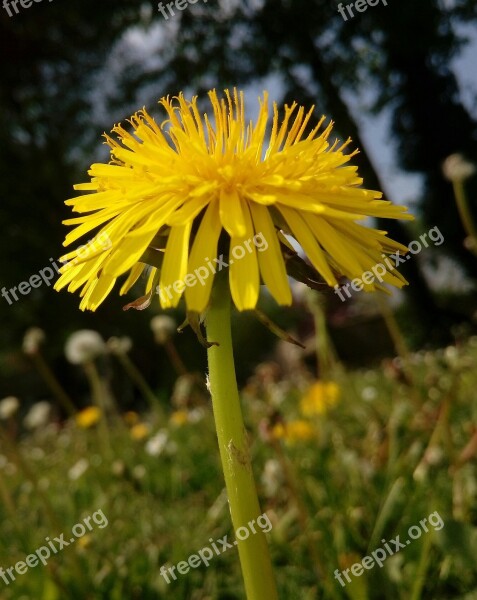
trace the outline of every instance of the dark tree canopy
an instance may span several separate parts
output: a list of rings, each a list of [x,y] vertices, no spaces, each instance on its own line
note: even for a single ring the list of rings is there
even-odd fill
[[[477,157],[477,122],[465,108],[450,63],[465,41],[458,34],[457,25],[476,21],[477,8],[473,0],[458,0],[446,11],[439,0],[403,0],[375,7],[345,23],[337,13],[338,2],[319,0],[265,0],[259,5],[255,2],[239,2],[226,10],[214,2],[196,3],[166,23],[154,5],[118,0],[113,5],[85,0],[65,4],[37,5],[10,20],[4,11],[0,16],[0,43],[2,50],[2,81],[0,87],[0,172],[2,196],[0,215],[3,249],[0,265],[1,284],[10,288],[48,264],[49,257],[58,258],[65,228],[59,223],[68,214],[62,202],[73,194],[72,183],[85,179],[84,170],[98,153],[100,134],[114,122],[94,123],[95,99],[102,94],[113,115],[128,116],[129,106],[154,105],[159,96],[185,89],[200,94],[213,87],[242,86],[274,73],[281,78],[285,91],[283,100],[317,105],[317,116],[323,112],[336,121],[338,134],[351,137],[362,150],[358,161],[368,187],[385,188],[369,158],[343,92],[375,91],[375,110],[391,109],[393,134],[401,168],[424,176],[425,193],[421,203],[422,219],[430,226],[438,224],[446,238],[445,250],[456,257],[474,279],[477,274],[475,260],[461,245],[464,237],[449,185],[442,179],[441,162],[455,150]],[[46,321],[55,322],[59,328],[73,327],[82,317],[99,327],[110,318],[107,311],[86,317],[78,316],[77,299],[40,289],[36,296],[9,310],[16,334],[39,317],[41,301],[48,297]],[[414,282],[409,291],[421,318],[433,319],[434,300],[414,262],[404,274]],[[150,54],[135,61],[124,38],[131,28],[144,32],[151,45]],[[116,58],[116,90],[106,93],[102,86],[113,50]],[[400,224],[385,223],[391,235],[403,241],[411,239]],[[122,304],[118,299],[113,311]]]

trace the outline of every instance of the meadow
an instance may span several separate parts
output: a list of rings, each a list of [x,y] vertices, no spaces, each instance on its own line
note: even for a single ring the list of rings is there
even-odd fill
[[[268,535],[280,599],[470,599],[477,597],[476,475],[477,434],[475,405],[477,337],[471,338],[437,351],[422,351],[383,361],[373,369],[346,370],[337,365],[328,381],[316,381],[297,353],[289,374],[273,361],[261,363],[240,391],[262,510],[272,525]],[[59,419],[59,410],[50,404],[34,405],[27,414],[10,399],[0,404],[2,441],[0,460],[1,522],[0,567],[7,569],[56,539],[72,540],[71,530],[77,524],[74,542],[20,574],[0,581],[0,597],[5,600],[55,600],[60,598],[98,600],[181,598],[195,600],[230,600],[244,598],[236,547],[230,548],[174,579],[161,576],[160,566],[176,565],[226,535],[233,539],[211,408],[204,391],[182,384],[183,391],[174,405],[137,413],[118,411],[113,405],[91,406],[68,418]],[[387,555],[380,565],[350,568],[380,548]],[[394,552],[396,536],[411,542]]]

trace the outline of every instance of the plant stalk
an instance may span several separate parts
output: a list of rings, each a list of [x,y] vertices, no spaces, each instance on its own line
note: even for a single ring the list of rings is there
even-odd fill
[[[207,340],[219,344],[208,347],[208,356],[210,387],[220,453],[233,525],[236,533],[242,527],[240,537],[245,537],[244,528],[249,530],[249,536],[242,541],[236,539],[245,587],[247,600],[278,600],[267,540],[264,531],[255,527],[256,533],[253,533],[249,524],[256,521],[261,514],[252,468],[246,432],[243,420],[234,366],[231,330],[231,303],[227,277],[217,277],[214,281],[211,303],[206,319]]]

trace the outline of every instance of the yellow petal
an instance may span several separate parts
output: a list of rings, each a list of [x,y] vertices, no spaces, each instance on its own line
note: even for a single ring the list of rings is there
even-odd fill
[[[93,284],[91,284],[79,307],[82,308],[88,308],[94,310],[102,303],[104,299],[109,293],[115,284],[116,278],[109,276],[103,275]]]
[[[246,231],[245,217],[245,203],[239,196],[236,190],[229,192],[222,188],[220,196],[220,219],[224,227],[231,237],[240,237],[244,236]]]
[[[216,201],[211,203],[205,213],[198,230],[193,244],[189,259],[188,272],[193,278],[189,277],[190,284],[186,280],[187,287],[185,291],[185,297],[188,309],[199,313],[204,311],[209,301],[211,289],[214,279],[214,274],[218,264],[213,260],[217,255],[217,247],[219,238],[222,231],[222,226],[219,214],[219,203]],[[212,265],[211,269],[208,263]]]
[[[127,278],[123,284],[120,290],[120,295],[124,295],[129,291],[139,278],[146,267],[145,263],[138,263],[133,266]]]
[[[258,265],[256,248],[252,241],[254,232],[253,225],[248,206],[246,205],[243,213],[245,228],[245,235],[241,237],[232,237],[230,242],[229,265],[230,272],[229,276],[229,280],[232,298],[236,306],[239,311],[254,309],[258,300],[260,284],[259,269]]]
[[[172,227],[168,239],[161,272],[160,284],[160,288],[163,292],[160,296],[160,301],[163,308],[176,307],[186,286],[183,282],[184,278],[187,273],[189,245],[189,241],[192,224],[191,222],[185,225],[176,227]]]
[[[292,296],[279,242],[276,231],[268,210],[264,207],[253,203],[250,208],[254,224],[255,231],[263,237],[265,247],[261,249],[261,244],[257,245],[259,266],[262,279],[272,295],[280,305],[290,305],[292,302]]]
[[[315,268],[324,278],[329,285],[333,286],[337,285],[337,281],[331,270],[327,259],[324,253],[306,222],[299,212],[291,209],[282,205],[277,205],[280,211],[289,226],[292,233],[295,238],[301,246]]]
[[[194,219],[210,202],[210,197],[198,197],[196,198],[188,199],[181,208],[175,211],[167,220],[167,225],[174,226],[184,225]]]
[[[116,277],[128,271],[141,257],[155,236],[155,231],[150,231],[139,237],[127,237],[120,242],[114,252],[110,256],[105,263],[104,268],[104,273]]]
[[[315,215],[309,215],[308,219],[310,223],[310,227],[314,233],[316,238],[323,247],[336,261],[347,275],[352,278],[361,276],[363,269],[354,253],[347,251],[347,238],[343,236],[324,219]]]

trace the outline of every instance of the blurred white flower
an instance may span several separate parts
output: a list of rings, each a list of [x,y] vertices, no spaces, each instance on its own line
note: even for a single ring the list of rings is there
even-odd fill
[[[454,346],[447,346],[444,352],[444,356],[447,363],[451,368],[455,368],[459,366],[459,353],[456,347]]]
[[[46,425],[49,419],[52,407],[50,403],[46,401],[40,401],[32,406],[27,414],[24,419],[23,423],[26,428],[32,430]]]
[[[68,361],[72,364],[81,364],[88,362],[105,353],[106,349],[106,345],[102,337],[98,332],[91,330],[79,330],[71,335],[68,339],[65,346],[65,354]]]
[[[148,454],[152,456],[159,456],[164,450],[167,444],[168,440],[168,433],[166,429],[162,429],[155,435],[149,439],[145,446],[145,449]]]
[[[0,401],[0,420],[7,420],[13,416],[17,411],[20,405],[19,399],[13,396],[8,396]]]
[[[123,475],[125,471],[125,465],[122,460],[117,460],[115,461],[114,461],[111,467],[112,473],[118,477]]]
[[[362,390],[361,395],[362,399],[369,402],[372,401],[376,399],[378,395],[377,389],[371,386],[367,386]]]
[[[131,338],[126,336],[120,337],[115,337],[113,336],[107,340],[107,347],[112,354],[127,354],[131,349],[133,344]]]
[[[194,384],[194,381],[190,374],[185,374],[179,376],[176,380],[171,398],[171,402],[174,406],[181,407],[187,406],[189,398],[192,392]]]
[[[152,318],[150,322],[150,326],[154,334],[155,340],[158,344],[164,344],[177,330],[177,325],[174,319],[167,315],[159,315]]]
[[[265,462],[264,470],[261,476],[261,480],[264,490],[264,494],[268,497],[275,497],[284,483],[284,475],[280,463],[274,459],[270,459]]]
[[[85,458],[81,458],[69,469],[68,474],[69,479],[74,480],[78,479],[85,473],[89,466],[89,462]]]
[[[446,158],[442,166],[443,173],[446,179],[453,182],[458,181],[463,181],[469,178],[475,173],[476,169],[474,165],[465,159],[463,155],[458,153],[455,153]]]
[[[46,337],[43,330],[37,327],[32,327],[27,330],[24,335],[22,348],[25,354],[30,355],[37,353],[41,345],[45,341]]]
[[[188,413],[188,419],[189,423],[197,423],[204,419],[205,416],[207,411],[205,408],[199,407],[195,407],[197,408],[191,409]]]

